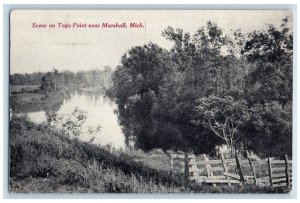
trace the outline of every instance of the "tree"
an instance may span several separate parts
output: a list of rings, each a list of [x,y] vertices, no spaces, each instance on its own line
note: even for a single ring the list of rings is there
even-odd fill
[[[172,66],[170,64],[171,62],[169,53],[160,47],[150,42],[148,45],[133,47],[125,54],[123,56],[121,60],[122,65],[118,66],[112,77],[116,98],[116,103],[118,104],[119,112],[119,117],[122,125],[126,127],[125,134],[127,137],[131,135],[141,135],[141,129],[151,121],[151,116],[154,105],[156,102],[160,87],[165,83],[165,78],[171,71]],[[141,137],[136,137],[139,142]]]
[[[152,91],[157,95],[158,93],[159,87],[163,84],[165,75],[169,74],[170,65],[169,67],[170,59],[167,51],[154,44],[151,43],[142,47],[138,46],[131,49],[121,58],[122,66],[118,66],[113,76],[113,81],[116,88],[116,92],[117,102],[125,106],[128,101],[129,97],[136,95],[142,96],[142,95]]]
[[[290,133],[292,90],[292,34],[287,26],[287,20],[284,20],[281,28],[277,29],[269,24],[267,31],[256,31],[245,35],[239,30],[234,33],[233,37],[228,37],[219,26],[208,21],[206,26],[200,27],[195,34],[186,33],[181,29],[176,29],[169,27],[163,31],[162,35],[175,44],[169,52],[151,43],[147,45],[134,47],[124,54],[121,60],[122,65],[118,66],[113,75],[113,87],[119,109],[119,117],[126,133],[140,136],[136,139],[143,142],[141,146],[147,149],[155,147],[160,147],[162,143],[167,143],[170,148],[178,149],[178,142],[185,146],[180,150],[190,149],[202,153],[208,153],[209,149],[204,150],[200,143],[204,143],[211,148],[222,142],[228,145],[233,156],[235,148],[242,142],[251,143],[252,147],[260,140],[267,145],[267,138],[274,136],[278,140],[285,141],[277,137],[286,136]],[[276,114],[277,104],[281,104],[282,108],[279,112],[282,117]],[[261,112],[261,124],[255,122],[259,114],[253,112]],[[160,119],[157,126],[156,119]]]
[[[56,90],[55,77],[54,73],[49,72],[45,74],[42,78],[41,86],[41,90],[45,92],[52,92]]]
[[[292,154],[292,115],[290,114],[291,106],[287,107],[283,109],[279,102],[270,102],[263,105],[261,104],[255,104],[249,111],[251,115],[250,118],[242,128],[241,130],[244,132],[245,140],[247,144],[247,148],[254,151],[264,157],[269,156],[281,156],[284,154],[288,154],[291,158]]]
[[[251,118],[243,130],[251,149],[264,155],[273,156],[277,156],[281,154],[288,153],[291,157],[292,141],[292,94],[293,86],[292,82],[293,60],[293,34],[288,25],[288,18],[283,18],[281,27],[277,28],[269,24],[266,31],[255,31],[248,34],[247,39],[245,39],[242,51],[245,60],[249,65],[249,73],[245,78],[247,88],[245,89],[246,97],[251,113]]]
[[[277,28],[272,25],[268,25],[267,31],[255,31],[248,34],[248,38],[245,43],[244,49],[242,51],[243,54],[250,62],[259,61],[279,62],[285,59],[290,60],[292,56],[293,52],[293,34],[288,26],[288,20],[287,16],[286,18],[282,19],[282,23],[280,29]]]
[[[253,33],[249,33],[242,52],[248,62],[250,62],[252,67],[246,79],[248,88],[248,96],[250,99],[252,104],[258,103],[264,104],[273,101],[278,101],[283,107],[292,101],[292,89],[293,47],[293,35],[288,26],[288,18],[283,18],[281,28],[279,30],[272,25],[268,25],[268,29],[264,32],[254,31]]]
[[[202,125],[212,131],[214,135],[218,137],[224,141],[230,150],[232,156],[234,153],[234,145],[239,139],[242,134],[241,134],[239,130],[241,126],[249,119],[249,114],[246,102],[243,100],[235,100],[230,96],[226,96],[222,98],[215,96],[209,96],[198,100],[199,105],[195,109],[195,116],[191,123],[198,125]]]

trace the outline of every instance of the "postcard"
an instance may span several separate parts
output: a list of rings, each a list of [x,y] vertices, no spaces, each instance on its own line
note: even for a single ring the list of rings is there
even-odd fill
[[[217,193],[290,193],[293,185],[292,167],[293,159],[292,148],[293,36],[293,12],[286,10],[25,10],[11,10],[10,19],[10,71],[9,106],[10,110],[9,131],[9,192],[15,193]]]

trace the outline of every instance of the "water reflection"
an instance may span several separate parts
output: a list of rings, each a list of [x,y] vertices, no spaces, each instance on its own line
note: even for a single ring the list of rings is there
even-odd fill
[[[136,148],[148,151],[152,150],[154,148],[159,148],[165,150],[171,149],[176,151],[179,150],[184,151],[188,151],[192,152],[196,154],[207,153],[212,153],[215,146],[215,143],[219,143],[218,139],[209,135],[212,135],[203,127],[199,126],[185,125],[178,122],[177,123],[167,118],[155,116],[153,116],[145,110],[147,106],[145,105],[130,107],[132,106],[125,106],[119,105],[118,110],[118,116],[120,123],[123,127],[123,131],[126,138],[127,145],[130,145],[130,137],[134,137],[135,144]],[[203,132],[200,136],[199,132]]]
[[[92,127],[95,128],[100,125],[101,129],[100,133],[95,137],[94,143],[102,145],[108,145],[108,144],[117,149],[121,148],[125,148],[125,138],[122,132],[121,126],[119,125],[117,116],[114,112],[117,107],[114,101],[105,96],[101,93],[93,92],[79,91],[75,91],[70,93],[69,97],[65,99],[56,112],[58,116],[62,116],[66,117],[70,116],[76,107],[82,110],[87,112],[88,117],[84,125],[82,130],[83,132],[80,139],[84,141],[88,141],[94,136],[87,132],[88,127]],[[27,113],[29,119],[36,123],[40,123],[46,120],[46,114],[50,112],[42,111],[34,112]]]
[[[44,111],[39,111],[35,112],[27,113],[27,116],[30,121],[37,123],[41,123],[46,121],[46,112]]]

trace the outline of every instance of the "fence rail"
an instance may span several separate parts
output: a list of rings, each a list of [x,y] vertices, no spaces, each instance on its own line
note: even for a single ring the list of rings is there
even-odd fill
[[[216,185],[217,184],[229,184],[227,185],[236,184],[249,184],[262,185],[274,187],[286,187],[290,190],[292,186],[292,160],[289,160],[286,154],[284,160],[275,159],[270,157],[264,160],[251,160],[248,154],[247,159],[240,159],[237,155],[235,158],[225,159],[222,153],[220,153],[220,159],[209,159],[205,154],[201,155],[202,160],[198,160],[196,156],[192,154],[187,155],[181,154],[170,154],[171,160],[171,169],[173,173],[184,173],[188,174],[189,180],[194,181],[200,184],[205,183]],[[188,167],[184,166],[188,163]]]

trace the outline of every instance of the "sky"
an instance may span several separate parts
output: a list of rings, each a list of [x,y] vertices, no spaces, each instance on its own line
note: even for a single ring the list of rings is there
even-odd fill
[[[194,34],[198,28],[205,25],[207,21],[212,21],[222,28],[224,32],[240,29],[245,33],[251,32],[255,30],[262,30],[266,28],[266,24],[272,24],[277,27],[280,26],[282,19],[287,16],[292,20],[292,13],[284,10],[269,11],[257,10],[224,11],[210,10],[192,10],[188,11],[176,10],[161,11],[141,10],[128,11],[124,10],[56,10],[15,10],[11,13],[10,30],[10,73],[29,73],[41,71],[42,72],[52,71],[54,66],[58,71],[69,70],[75,72],[83,70],[102,69],[106,66],[114,68],[120,64],[120,59],[131,47],[144,45],[146,43],[153,42],[164,48],[169,49],[172,47],[172,43],[164,38],[160,33],[169,26],[176,28],[180,28],[187,32]],[[102,28],[102,23],[113,24],[121,24],[126,23],[127,28]],[[142,24],[144,26],[130,28],[130,23]],[[46,25],[46,27],[35,27],[32,23]],[[96,26],[90,28],[89,24]],[[55,25],[51,29],[49,25]]]

